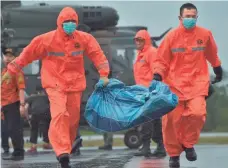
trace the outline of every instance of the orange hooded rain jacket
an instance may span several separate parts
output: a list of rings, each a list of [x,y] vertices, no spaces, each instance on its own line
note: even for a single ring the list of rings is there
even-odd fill
[[[213,68],[222,65],[217,54],[217,46],[210,30],[197,26],[188,30],[184,28],[182,24],[180,26],[169,33],[159,47],[157,53],[157,59],[154,68],[154,74],[160,74],[166,83],[170,86],[171,90],[179,96],[179,105],[170,113],[162,117],[162,122],[163,136],[164,144],[169,156],[179,156],[184,149],[183,147],[192,148],[197,142],[206,119],[206,102],[204,97],[208,95],[209,81],[210,83],[207,61],[209,61]]]
[[[152,81],[153,77],[153,62],[155,61],[156,57],[156,48],[152,46],[150,34],[145,30],[141,30],[139,31],[138,31],[135,37],[136,38],[141,38],[145,40],[145,44],[143,49],[140,51],[139,49],[137,55],[136,60],[134,64],[134,77],[137,85],[142,85],[146,87],[150,87],[149,86]]]

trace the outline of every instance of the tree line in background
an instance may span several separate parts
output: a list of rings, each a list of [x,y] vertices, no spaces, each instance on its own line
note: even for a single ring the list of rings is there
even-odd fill
[[[205,132],[228,132],[228,85],[226,85],[218,87],[214,85],[213,87],[215,88],[215,92],[207,101],[207,118],[206,123],[203,130]]]

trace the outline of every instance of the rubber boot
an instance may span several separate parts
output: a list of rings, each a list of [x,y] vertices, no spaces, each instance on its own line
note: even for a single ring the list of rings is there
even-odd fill
[[[82,139],[81,138],[77,138],[74,142],[72,146],[72,148],[71,155],[72,153],[75,157],[76,156],[80,155],[80,147],[82,147]]]
[[[61,154],[58,158],[59,163],[61,164],[61,168],[71,168],[70,164],[68,163],[70,162],[69,159],[69,154]]]
[[[143,145],[142,149],[138,152],[133,155],[135,156],[140,156],[149,157],[151,155],[150,142],[151,141],[147,142],[144,142]]]
[[[73,156],[80,156],[81,154],[80,148],[78,148],[72,153],[70,154]]]
[[[99,150],[112,150],[112,145],[103,145],[105,146],[101,146],[100,145]]]
[[[15,151],[11,154],[13,155],[6,156],[4,157],[2,156],[3,161],[4,160],[10,160],[17,161],[24,160],[24,151],[16,152]]]
[[[152,152],[151,157],[158,157],[159,158],[166,157],[167,154],[166,153],[163,143],[159,143],[158,142],[157,147],[153,153]]]
[[[175,157],[170,157],[169,162],[169,168],[180,168],[180,160],[179,156],[173,156]]]
[[[2,157],[6,157],[10,156],[9,150],[5,149],[7,150],[3,150],[5,151],[1,154]]]
[[[186,159],[189,161],[196,161],[197,159],[197,155],[194,148],[187,148],[183,147],[186,154]]]

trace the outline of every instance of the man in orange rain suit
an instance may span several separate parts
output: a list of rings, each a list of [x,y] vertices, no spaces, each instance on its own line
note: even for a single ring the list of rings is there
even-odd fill
[[[42,85],[46,90],[50,101],[51,117],[52,117],[49,132],[49,138],[58,159],[61,164],[62,168],[70,168],[69,159],[69,155],[71,151],[73,142],[74,142],[80,119],[80,103],[82,92],[86,87],[85,71],[83,57],[84,54],[92,60],[96,67],[100,75],[100,80],[102,80],[104,85],[107,85],[109,81],[107,77],[109,74],[109,64],[104,54],[95,38],[90,34],[76,30],[78,23],[78,16],[74,9],[66,6],[60,13],[57,20],[57,29],[53,31],[35,37],[27,47],[23,51],[17,59],[8,65],[8,74],[11,73],[11,74],[19,72],[23,67],[35,60],[40,59],[42,60],[42,67],[41,71]]]
[[[209,77],[209,73],[207,61],[209,61],[216,75],[215,81],[218,82],[222,80],[222,72],[221,63],[217,55],[217,47],[211,32],[204,28],[196,26],[197,14],[197,9],[192,3],[188,3],[181,6],[179,20],[180,18],[180,26],[169,33],[159,47],[157,53],[158,58],[154,67],[154,80],[162,80],[170,86],[171,90],[179,96],[179,105],[173,111],[162,118],[163,138],[166,150],[170,157],[170,167],[180,167],[179,158],[180,154],[185,150],[186,158],[190,161],[195,161],[197,157],[194,147],[198,140],[200,135],[200,132],[204,125],[206,117],[206,103],[205,98],[208,94],[208,89],[210,84]]]
[[[145,30],[141,30],[137,32],[137,33],[134,40],[135,40],[136,47],[138,51],[138,54],[136,60],[134,64],[134,75],[136,83],[136,84],[146,86],[144,87],[149,87],[150,84],[153,79],[153,64],[156,58],[157,50],[156,48],[152,46],[151,39],[149,33]],[[142,149],[137,153],[135,153],[135,156],[143,156],[147,157],[149,156],[160,157],[164,157],[166,156],[166,152],[164,148],[162,136],[162,128],[161,119],[158,119],[142,124],[142,130],[141,130],[143,145]],[[157,147],[155,151],[151,155],[150,145],[151,137],[153,141],[157,143]]]

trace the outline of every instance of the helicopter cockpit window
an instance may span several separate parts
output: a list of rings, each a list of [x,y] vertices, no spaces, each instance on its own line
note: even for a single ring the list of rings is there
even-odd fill
[[[126,50],[124,49],[119,49],[115,50],[117,51],[117,57],[122,57],[122,59],[125,59]]]
[[[95,17],[95,12],[90,12],[90,17]]]
[[[39,73],[40,67],[39,60],[35,60],[37,61],[34,61],[30,64],[23,68],[24,74],[27,75],[37,75]]]
[[[117,68],[122,70],[127,69],[132,69],[133,67],[134,61],[136,57],[137,52],[133,45],[132,46],[126,45],[113,45],[111,46],[112,50],[112,55],[113,63],[114,63],[119,67]]]

